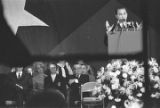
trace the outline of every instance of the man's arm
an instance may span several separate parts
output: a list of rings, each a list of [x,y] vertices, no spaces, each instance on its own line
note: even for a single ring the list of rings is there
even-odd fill
[[[107,20],[105,24],[106,29],[106,33],[107,35],[110,31],[111,33],[111,29],[112,30],[114,25],[110,26],[109,22]]]

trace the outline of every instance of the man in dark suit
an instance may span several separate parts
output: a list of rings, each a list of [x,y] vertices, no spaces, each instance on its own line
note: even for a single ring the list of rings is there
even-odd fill
[[[51,88],[60,90],[65,96],[66,89],[65,84],[65,78],[61,76],[57,70],[57,68],[56,64],[50,63],[49,65],[49,69],[47,74],[48,74],[44,81],[44,85],[45,89],[50,89]]]
[[[14,92],[15,92],[14,96],[18,107],[19,106],[21,107],[23,105],[23,101],[27,101],[27,100],[31,94],[33,86],[32,81],[32,76],[31,78],[30,74],[28,74],[23,71],[23,67],[17,67],[15,71],[15,72],[10,73],[9,75],[13,85],[15,88]]]
[[[63,85],[64,95],[67,96],[68,90],[67,91],[69,84],[68,83],[71,78],[72,78],[73,74],[73,72],[68,62],[64,60],[62,60],[57,63],[57,68],[59,75],[63,77],[63,84],[62,82]]]
[[[80,100],[80,86],[85,83],[88,82],[89,82],[89,75],[83,73],[84,66],[85,67],[87,66],[83,64],[75,64],[74,67],[75,74],[73,75],[72,76],[72,77],[69,81],[70,86],[71,90],[70,97],[70,104],[72,107],[76,107],[77,105]]]

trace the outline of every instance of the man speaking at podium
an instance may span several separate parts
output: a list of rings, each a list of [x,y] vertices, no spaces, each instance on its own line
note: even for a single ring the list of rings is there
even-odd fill
[[[126,8],[122,7],[118,8],[117,8],[115,12],[115,16],[117,20],[116,24],[110,25],[108,21],[106,21],[106,35],[105,40],[107,40],[109,41],[104,43],[108,43],[108,54],[125,54],[138,53],[142,51],[142,33],[141,28],[142,30],[142,24],[138,24],[138,22],[131,21],[127,21],[128,14]]]

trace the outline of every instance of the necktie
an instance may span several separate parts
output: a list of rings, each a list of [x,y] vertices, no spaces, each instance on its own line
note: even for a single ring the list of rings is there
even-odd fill
[[[66,77],[66,75],[64,67],[61,67],[62,75],[65,79]]]
[[[68,65],[66,65],[66,69],[68,69],[68,73],[69,75],[73,75],[73,72],[70,66]]]

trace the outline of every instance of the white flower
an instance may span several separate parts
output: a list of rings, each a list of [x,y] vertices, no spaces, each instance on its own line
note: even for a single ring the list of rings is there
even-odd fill
[[[133,94],[132,93],[131,89],[127,88],[126,90],[126,94],[129,95]]]
[[[106,67],[108,70],[112,70],[113,68],[113,67],[110,63],[106,65],[108,66]]]
[[[75,83],[78,83],[78,79],[75,79]]]
[[[117,78],[113,78],[111,81],[112,84],[119,84],[119,79]]]
[[[113,90],[118,89],[119,85],[117,84],[112,84],[111,87]]]
[[[145,88],[143,87],[139,90],[143,93],[145,92]]]
[[[137,83],[139,87],[142,87],[143,85],[143,83],[141,82],[139,82]]]
[[[127,73],[123,73],[122,76],[123,78],[127,78],[128,74],[127,76]]]
[[[133,67],[137,67],[138,66],[138,62],[137,62],[134,60],[129,62],[132,68]]]
[[[114,98],[115,102],[120,102],[122,100],[119,98],[115,98],[115,100]]]
[[[112,66],[117,67],[115,68],[120,68],[121,66],[121,61],[122,60],[118,59],[112,62]]]
[[[123,87],[122,87],[118,90],[120,90],[123,95],[126,91],[127,90]]]
[[[128,65],[124,65],[123,64],[122,69],[124,72],[128,72],[129,70],[129,66]]]
[[[154,72],[156,73],[160,72],[159,71],[157,67],[153,67]]]
[[[136,72],[141,75],[144,75],[144,67],[140,67],[142,68],[137,68]]]
[[[105,76],[102,76],[101,79],[103,82],[105,80]]]
[[[158,64],[155,58],[151,58],[151,61],[150,59],[148,64],[152,66],[158,66]]]
[[[160,93],[157,92],[152,94],[151,95],[152,98],[157,98],[157,100],[160,96]]]
[[[118,108],[114,105],[112,105],[111,108]]]
[[[142,97],[142,93],[138,93],[137,95],[138,97]]]
[[[133,100],[134,98],[134,97],[130,95],[128,96],[129,100]]]
[[[97,71],[97,78],[101,77],[103,74],[101,71]]]
[[[131,78],[130,76],[131,80],[135,80],[136,79],[135,75],[131,75]]]
[[[144,75],[138,75],[137,78],[138,76],[138,81],[144,82]],[[141,86],[140,85],[140,87],[141,87]]]
[[[110,95],[108,97],[109,100],[112,100],[114,97]]]
[[[151,94],[152,99],[153,98],[157,96],[155,94]]]
[[[115,72],[117,75],[120,75],[121,72],[118,70]]]
[[[108,86],[104,85],[103,87],[105,91],[107,94],[111,94],[111,90]]]
[[[113,77],[117,77],[117,74],[115,72],[111,72],[111,70],[108,75]]]
[[[154,80],[157,81],[159,81],[160,79],[158,76],[155,76]]]
[[[128,71],[128,74],[131,75],[133,73],[130,69],[130,71]]]
[[[160,85],[156,84],[155,83],[154,88],[158,88],[159,86]]]

